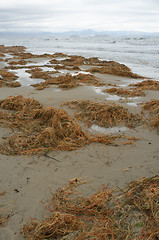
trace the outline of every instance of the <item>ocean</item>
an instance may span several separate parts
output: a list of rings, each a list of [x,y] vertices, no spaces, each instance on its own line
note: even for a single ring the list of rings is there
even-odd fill
[[[112,60],[127,65],[133,72],[159,81],[159,36],[138,36],[134,37],[114,36],[105,36],[98,35],[94,36],[54,36],[30,37],[4,38],[0,38],[0,44],[4,44],[6,46],[21,45],[26,47],[28,52],[36,54],[50,53],[51,54],[58,52],[65,53],[71,55],[80,55],[86,57],[97,57],[102,60],[106,60],[108,61]]]

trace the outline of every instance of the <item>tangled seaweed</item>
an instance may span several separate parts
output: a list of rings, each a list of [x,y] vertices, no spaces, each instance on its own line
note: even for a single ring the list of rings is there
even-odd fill
[[[128,110],[121,106],[116,104],[111,105],[109,104],[95,102],[89,101],[71,101],[73,102],[68,102],[64,104],[67,105],[72,108],[76,107],[78,114],[76,111],[75,115],[77,119],[83,121],[89,126],[93,124],[97,124],[102,127],[109,127],[116,126],[120,124],[124,124],[128,126],[128,127],[132,127],[142,122],[142,118],[138,115],[134,115],[134,114],[128,112]]]
[[[118,63],[119,62],[112,61],[108,61],[107,63],[105,60],[102,67],[94,67],[90,69],[89,68],[89,72],[93,73],[96,72],[102,74],[110,74],[114,75],[127,77],[134,78],[143,78],[143,77],[137,74],[132,73],[131,69],[126,66],[126,65]]]
[[[18,54],[25,52],[26,48],[23,46],[7,46],[7,47],[3,45],[0,45],[0,53],[10,53],[14,55],[15,53],[15,55]]]
[[[70,117],[64,110],[60,109],[56,109],[52,107],[43,107],[39,102],[32,98],[24,98],[23,96],[19,96],[13,97],[11,96],[6,99],[0,101],[0,106],[3,110],[0,115],[0,125],[11,128],[14,132],[14,135],[3,140],[0,146],[0,152],[4,154],[32,154],[41,153],[43,154],[51,150],[71,150],[78,149],[84,146],[93,142],[103,143],[107,145],[117,145],[117,140],[121,138],[128,140],[122,144],[131,144],[136,138],[124,136],[125,135],[99,136],[88,136],[81,128],[74,118]]]
[[[56,73],[51,71],[47,72],[42,71],[40,68],[35,68],[37,69],[27,70],[27,72],[32,74],[31,77],[32,78],[38,78],[43,79],[46,81],[37,84],[33,84],[31,85],[37,89],[35,90],[41,90],[45,88],[49,87],[52,85],[56,85],[60,88],[66,89],[67,88],[74,88],[84,83],[85,84],[99,86],[104,85],[98,81],[93,75],[89,74],[82,74],[80,73],[74,76],[73,76],[69,74],[64,75],[64,76],[53,77],[50,75]]]
[[[18,82],[15,82],[15,81],[18,77],[14,74],[3,69],[1,69],[0,72],[1,79],[0,80],[0,87],[5,87],[3,86],[12,87],[19,87],[22,85]]]
[[[159,100],[152,100],[144,104],[143,105],[143,110],[148,110],[150,113],[152,117],[151,116],[149,120],[151,124],[151,125],[155,127],[159,130]]]
[[[136,86],[138,89],[143,90],[159,90],[159,81],[149,80],[145,80],[147,81],[143,81],[135,84],[131,84],[128,86]]]
[[[132,97],[141,96],[145,96],[145,95],[144,91],[143,91],[139,89],[135,89],[125,90],[122,88],[117,88],[113,87],[115,88],[104,89],[103,92],[106,92],[110,94],[115,94],[121,96]]]
[[[69,181],[68,185],[58,190],[52,197],[51,203],[48,207],[42,202],[47,210],[50,212],[50,217],[46,218],[41,222],[36,219],[31,219],[28,224],[23,225],[22,230],[23,235],[29,240],[50,239],[72,239],[76,240],[97,239],[101,240],[106,239],[120,239],[124,240],[129,239],[137,239],[139,240],[144,239],[157,240],[159,235],[159,223],[158,219],[159,215],[159,176],[148,178],[144,178],[131,182],[126,189],[121,190],[117,192],[113,190],[108,190],[107,185],[102,185],[96,193],[90,196],[85,197],[82,193],[81,185],[87,183],[90,189],[89,184],[81,179],[74,179]]]
[[[124,76],[134,78],[143,78],[143,77],[133,73],[131,71],[128,67],[123,64],[118,63],[114,61],[107,61],[101,60],[96,57],[88,58],[76,55],[69,55],[61,53],[47,54],[37,55],[39,54],[33,54],[25,51],[26,49],[25,47],[21,46],[5,47],[4,45],[0,45],[0,55],[3,61],[7,61],[9,65],[4,68],[7,69],[18,69],[27,68],[32,70],[27,70],[27,72],[31,73],[31,78],[39,78],[45,80],[45,82],[33,85],[37,90],[41,90],[47,87],[49,87],[53,84],[57,85],[61,88],[65,89],[78,87],[79,85],[84,84],[99,86],[104,85],[104,83],[101,83],[97,77],[92,74],[79,74],[76,76],[72,76],[68,74],[65,76],[53,77],[52,74],[59,73],[58,70],[63,69],[70,71],[74,70],[79,71],[81,70],[81,66],[91,66],[90,70],[87,70],[88,72],[95,73],[95,72],[111,74],[120,76]],[[44,66],[48,67],[52,67],[56,71],[43,71],[38,66],[34,65],[26,66],[29,61],[35,58],[41,58],[48,59],[49,63]],[[4,79],[0,81],[0,87],[8,86],[9,87],[19,87],[20,83],[17,82],[11,83]],[[8,58],[3,59],[8,52],[12,56]]]

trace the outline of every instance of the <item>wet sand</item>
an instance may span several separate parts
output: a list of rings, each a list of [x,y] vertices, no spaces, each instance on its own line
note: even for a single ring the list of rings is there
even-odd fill
[[[50,188],[53,193],[60,187],[66,184],[70,179],[77,178],[82,178],[86,180],[92,180],[92,185],[96,188],[100,187],[103,183],[111,187],[116,186],[123,187],[132,180],[143,177],[153,176],[159,174],[159,151],[158,146],[159,140],[159,136],[156,129],[153,129],[147,126],[139,126],[134,129],[126,131],[125,135],[138,137],[141,140],[136,141],[134,145],[108,146],[98,143],[93,143],[84,147],[79,150],[69,151],[52,151],[47,154],[54,159],[39,155],[31,156],[8,156],[0,154],[0,193],[4,193],[0,198],[1,203],[7,206],[8,210],[12,210],[11,217],[6,227],[0,227],[0,239],[22,240],[23,238],[20,234],[21,224],[28,221],[30,217],[41,219],[48,214],[40,200],[46,201],[51,197]],[[41,91],[36,90],[32,87],[26,86],[27,87],[13,88],[4,87],[0,88],[0,99],[4,99],[9,96],[23,95],[25,97],[34,98],[45,106],[51,106],[57,108],[61,108],[61,104],[68,101],[77,100],[87,100],[103,102],[109,102],[108,95],[103,94],[92,86],[81,86],[73,89],[63,90],[59,90],[56,86],[51,86]],[[140,113],[142,109],[138,102],[146,102],[152,99],[157,99],[157,92],[153,91],[146,91],[146,96],[138,98],[119,98],[118,101],[113,101],[127,108],[133,113]],[[97,74],[104,82],[121,85],[127,83],[131,79],[105,74]],[[12,131],[0,126],[0,140],[10,135]],[[72,115],[74,113],[64,106],[62,108]],[[135,101],[138,104],[134,105]]]

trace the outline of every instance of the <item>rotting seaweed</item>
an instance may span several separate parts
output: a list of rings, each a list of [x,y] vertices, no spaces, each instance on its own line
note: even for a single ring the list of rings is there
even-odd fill
[[[2,59],[7,62],[10,66],[6,66],[5,69],[16,69],[27,68],[32,70],[27,70],[27,72],[31,73],[31,78],[37,78],[44,79],[45,82],[33,85],[37,90],[41,90],[54,84],[58,85],[61,88],[66,89],[78,87],[79,85],[84,84],[97,86],[106,85],[100,82],[95,75],[93,75],[96,72],[103,74],[104,73],[122,76],[133,78],[143,78],[143,77],[133,73],[126,65],[118,63],[114,61],[107,61],[101,60],[96,57],[88,58],[76,55],[67,55],[62,53],[46,54],[39,55],[26,52],[26,48],[22,46],[5,47],[4,45],[0,45],[0,56],[3,57],[8,53],[13,56],[8,58]],[[28,61],[35,58],[41,58],[48,59],[49,63],[44,66],[48,67],[52,67],[57,70],[60,69],[80,71],[82,66],[94,66],[86,71],[93,73],[93,74],[89,74],[84,76],[84,74],[78,74],[78,77],[69,75],[56,77],[55,79],[52,75],[59,72],[57,71],[43,71],[39,68],[40,66],[33,65],[31,66],[27,66]],[[7,86],[12,87],[17,87],[21,85],[17,82],[12,84],[10,82]],[[4,79],[0,81],[0,87],[6,86],[6,81],[8,81]]]
[[[103,92],[106,92],[110,94],[115,94],[121,96],[132,97],[141,96],[145,96],[145,95],[144,91],[143,91],[139,89],[134,89],[126,90],[122,88],[117,88],[113,87],[115,88],[104,89]]]
[[[53,77],[51,76],[51,72],[44,72],[39,69],[31,69],[33,70],[29,70],[26,72],[32,73],[32,78],[40,78],[45,80],[45,82],[42,82],[37,84],[33,84],[31,85],[37,89],[35,90],[41,90],[45,88],[49,87],[52,85],[57,85],[59,88],[66,89],[74,88],[81,85],[82,84],[92,85],[99,86],[104,85],[98,81],[95,76],[94,76],[90,74],[82,74],[80,73],[74,76],[67,74],[63,76]]]
[[[111,135],[99,136],[87,135],[81,128],[74,118],[70,117],[67,112],[62,109],[56,109],[52,107],[44,107],[36,100],[32,98],[25,98],[22,96],[18,96],[14,97],[10,96],[10,97],[0,101],[0,106],[3,110],[0,119],[0,126],[8,127],[14,131],[14,135],[3,140],[0,146],[0,152],[4,154],[34,154],[39,153],[44,154],[49,151],[54,150],[71,150],[78,149],[86,145],[94,142],[99,143],[103,143],[107,145],[118,145],[118,139],[126,140],[121,144],[131,144],[137,139],[133,137],[129,137],[122,135]]]
[[[148,102],[147,102],[141,105],[143,105],[143,110],[148,110],[151,116],[148,120],[148,121],[150,124],[151,125],[154,127],[156,127],[159,131],[159,100],[152,100]]]
[[[159,81],[149,80],[145,80],[147,81],[143,81],[135,84],[131,84],[128,86],[134,86],[141,90],[159,90]]]
[[[86,101],[75,101],[64,103],[64,105],[67,105],[72,108],[76,106],[77,112],[75,113],[75,117],[79,120],[83,121],[84,122],[89,126],[93,124],[97,124],[102,127],[106,127],[118,126],[119,124],[123,124],[129,127],[131,127],[136,126],[136,125],[141,123],[143,120],[141,116],[130,113],[128,110],[121,106],[116,104],[110,104],[94,102],[88,100]]]
[[[97,239],[101,240],[105,239],[132,240],[136,239],[141,240],[143,239],[148,240],[159,240],[159,230],[159,176],[148,178],[144,178],[133,181],[124,189],[118,190],[109,190],[106,185],[102,185],[97,192],[89,196],[84,196],[81,185],[85,184],[90,190],[90,183],[82,180],[83,179],[73,179],[64,187],[58,190],[53,195],[49,205],[47,206],[42,200],[42,202],[46,209],[50,212],[50,216],[46,218],[41,222],[36,219],[31,219],[27,224],[23,224],[22,229],[23,236],[28,240],[51,239],[69,239],[80,240],[93,239]]]
[[[5,69],[0,69],[0,77],[1,75],[0,83],[0,87],[8,86],[9,87],[18,87],[22,85],[18,82],[16,82],[14,81],[18,78],[14,73],[6,71]]]
[[[133,78],[144,78],[144,77],[134,73],[132,73],[131,69],[126,66],[126,65],[118,63],[119,62],[111,61],[107,61],[109,62],[104,62],[102,67],[91,67],[93,68],[89,69],[89,72],[93,73],[96,72],[102,74],[109,74],[121,76]]]

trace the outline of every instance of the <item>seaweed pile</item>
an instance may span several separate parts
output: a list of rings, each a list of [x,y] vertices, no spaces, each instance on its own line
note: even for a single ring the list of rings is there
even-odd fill
[[[48,87],[52,85],[56,85],[60,88],[66,89],[67,88],[74,88],[84,83],[90,85],[100,86],[102,85],[93,75],[89,74],[82,74],[80,73],[74,76],[67,74],[63,76],[53,77],[50,75],[56,73],[53,71],[54,72],[49,71],[45,72],[40,69],[41,68],[35,68],[37,69],[27,70],[27,72],[32,74],[31,77],[32,78],[38,78],[43,79],[46,81],[37,84],[33,84],[31,85],[37,89],[37,90],[41,90]]]
[[[135,88],[136,89],[125,90],[122,88],[117,88],[113,87],[115,88],[104,89],[103,92],[106,92],[110,94],[115,94],[121,96],[132,97],[141,96],[145,96],[144,90],[143,92],[142,90]]]
[[[33,54],[25,51],[26,49],[25,47],[21,46],[5,47],[4,45],[0,45],[0,55],[3,61],[7,61],[9,66],[6,66],[5,69],[17,69],[26,68],[31,69],[26,71],[32,74],[31,78],[39,78],[45,80],[45,82],[38,84],[40,85],[35,85],[36,89],[41,90],[47,87],[49,87],[53,84],[57,84],[61,88],[73,88],[78,86],[84,83],[87,84],[96,86],[105,85],[98,81],[97,77],[91,74],[86,75],[82,74],[78,74],[78,77],[67,74],[66,76],[59,76],[56,80],[51,74],[59,73],[58,70],[63,69],[68,70],[67,73],[73,70],[80,71],[82,65],[87,66],[94,66],[86,71],[93,73],[98,72],[103,74],[104,73],[128,77],[133,78],[143,78],[143,77],[133,73],[131,71],[128,67],[123,64],[118,63],[114,61],[103,61],[97,58],[98,57],[86,58],[81,56],[75,55],[69,55],[61,53],[47,54],[37,55],[39,54]],[[26,66],[29,60],[35,58],[44,59],[48,59],[49,63],[43,66],[54,68],[57,71],[43,71],[37,65],[32,65]],[[4,81],[0,80],[0,86],[2,87],[6,86],[13,87],[19,87],[21,83],[17,82]],[[8,56],[8,58],[4,55],[8,53],[13,56]],[[53,83],[57,81],[59,83]],[[62,81],[62,83],[59,82]]]
[[[7,47],[3,45],[0,45],[0,53],[4,53],[2,54],[8,53],[14,55],[20,54],[25,52],[26,48],[23,46],[7,46]]]
[[[107,61],[109,62],[104,61],[104,64],[103,62],[102,67],[94,67],[90,69],[89,68],[89,72],[94,73],[94,72],[102,74],[112,74],[114,75],[127,77],[134,78],[145,78],[137,74],[132,73],[131,69],[126,66],[126,65],[118,63],[119,62],[111,61]]]
[[[129,144],[133,143],[136,138],[124,136],[125,135],[99,136],[89,136],[81,130],[81,128],[74,118],[71,118],[64,110],[60,109],[56,109],[52,107],[43,107],[39,102],[32,98],[25,98],[22,96],[18,96],[14,97],[10,96],[10,97],[0,101],[0,107],[3,109],[0,112],[0,125],[3,126],[8,127],[14,131],[14,135],[3,140],[0,146],[0,153],[9,155],[24,154],[34,154],[39,153],[44,154],[49,151],[54,150],[71,150],[78,149],[90,143],[95,142],[103,143],[107,145],[118,145],[117,140],[121,138],[127,140],[122,144]]]
[[[144,239],[155,240],[159,240],[159,176],[139,179],[132,182],[128,185],[128,187],[122,190],[108,190],[107,185],[102,185],[95,194],[88,196],[84,196],[81,185],[87,183],[89,189],[91,185],[81,179],[74,179],[69,181],[68,185],[58,190],[52,197],[51,202],[48,206],[42,201],[46,209],[50,212],[50,216],[46,218],[41,222],[36,219],[30,219],[28,223],[22,226],[22,232],[24,237],[29,240],[52,239],[72,239],[77,240],[96,239],[100,240],[107,239],[120,239],[124,240],[129,239],[136,239],[140,240]]]
[[[129,127],[133,127],[138,125],[139,124],[143,121],[141,117],[142,116],[132,114],[128,112],[128,110],[121,106],[116,104],[111,105],[109,104],[94,102],[87,100],[89,101],[74,101],[65,103],[65,105],[67,105],[71,108],[76,108],[78,112],[75,113],[76,118],[84,122],[89,126],[93,124],[97,124],[102,127],[109,127],[118,126],[119,124],[123,124]]]
[[[12,87],[20,87],[21,85],[20,83],[15,81],[18,77],[14,74],[3,69],[0,69],[0,77],[1,75],[0,83],[0,87],[5,87],[3,86]]]
[[[159,81],[149,80],[145,80],[147,81],[143,81],[135,84],[131,84],[128,86],[136,86],[138,89],[143,90],[159,90]]]
[[[149,120],[151,124],[151,125],[159,129],[159,100],[152,100],[150,101],[141,105],[143,105],[143,110],[148,110],[152,117],[151,116]]]
[[[9,65],[26,65],[27,63],[28,62],[24,60],[21,60],[17,61],[11,61],[10,60]]]

